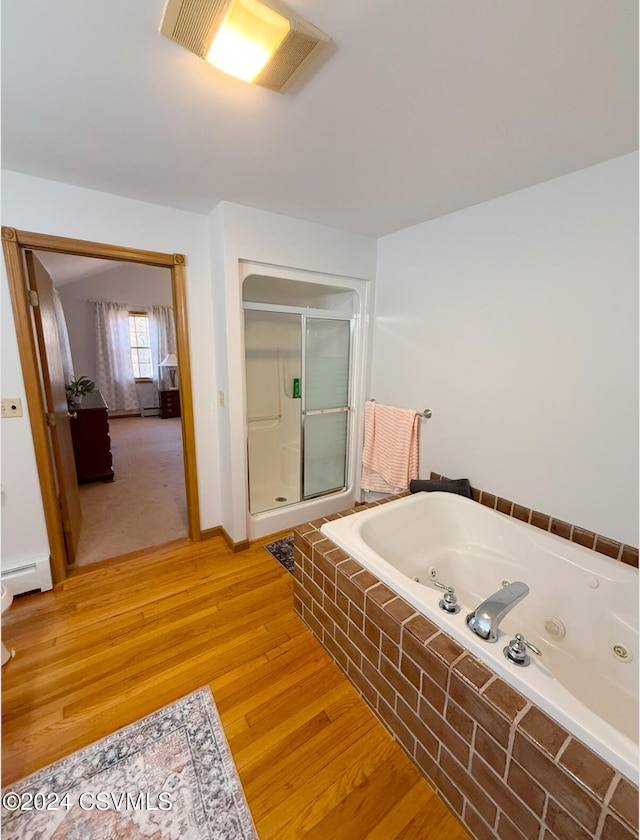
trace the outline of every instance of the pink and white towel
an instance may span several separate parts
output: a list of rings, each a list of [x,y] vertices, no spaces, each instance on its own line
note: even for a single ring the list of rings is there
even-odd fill
[[[365,403],[364,422],[364,442],[362,460],[362,489],[378,492],[397,493],[407,490],[411,480],[418,477],[418,413],[412,410],[383,405],[371,401]]]

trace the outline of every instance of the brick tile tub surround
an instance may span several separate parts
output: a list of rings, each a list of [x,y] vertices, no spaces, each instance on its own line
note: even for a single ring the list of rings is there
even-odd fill
[[[295,531],[295,610],[467,830],[478,840],[633,840],[638,837],[638,788],[587,748],[374,576],[318,530],[326,520],[356,513],[354,509],[297,527]],[[394,497],[364,507],[392,501]]]

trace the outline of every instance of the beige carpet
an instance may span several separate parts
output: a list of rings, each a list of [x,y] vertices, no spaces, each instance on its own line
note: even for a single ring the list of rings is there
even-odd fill
[[[80,485],[82,523],[76,565],[85,565],[187,536],[187,516],[180,418],[133,418],[129,417],[109,420],[113,464],[115,479],[112,483],[94,482]]]

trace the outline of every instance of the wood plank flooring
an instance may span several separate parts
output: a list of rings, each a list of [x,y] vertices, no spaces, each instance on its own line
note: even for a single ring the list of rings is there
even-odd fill
[[[3,728],[2,778],[4,786],[154,711],[204,685],[211,687],[261,840],[341,840],[415,838],[468,840],[468,836],[292,610],[293,579],[258,542],[247,552],[233,554],[219,537],[196,545],[186,541],[82,570],[54,591],[18,597],[3,618],[3,640],[17,654],[2,670]]]

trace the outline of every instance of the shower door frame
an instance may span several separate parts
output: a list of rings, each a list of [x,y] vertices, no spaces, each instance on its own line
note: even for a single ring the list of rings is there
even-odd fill
[[[302,395],[300,413],[300,453],[299,500],[290,504],[253,513],[251,515],[265,514],[277,510],[281,510],[343,492],[350,486],[352,434],[351,424],[354,393],[354,359],[356,323],[358,319],[355,314],[347,315],[331,310],[281,304],[272,304],[243,301],[242,305],[243,313],[248,310],[281,314],[300,315],[301,345],[301,391]],[[348,404],[345,408],[314,410],[308,413],[313,416],[328,413],[343,412],[347,414],[347,438],[344,457],[344,486],[304,496],[304,488],[305,418],[307,414],[305,407],[306,403],[305,363],[306,343],[306,318],[345,321],[349,323],[349,343],[348,366],[349,375],[348,396]],[[247,457],[247,487],[250,501],[250,465]],[[247,456],[249,451],[248,442],[249,429],[246,423],[246,446]],[[244,350],[244,363],[246,372],[246,344]],[[248,396],[245,391],[245,403]]]

